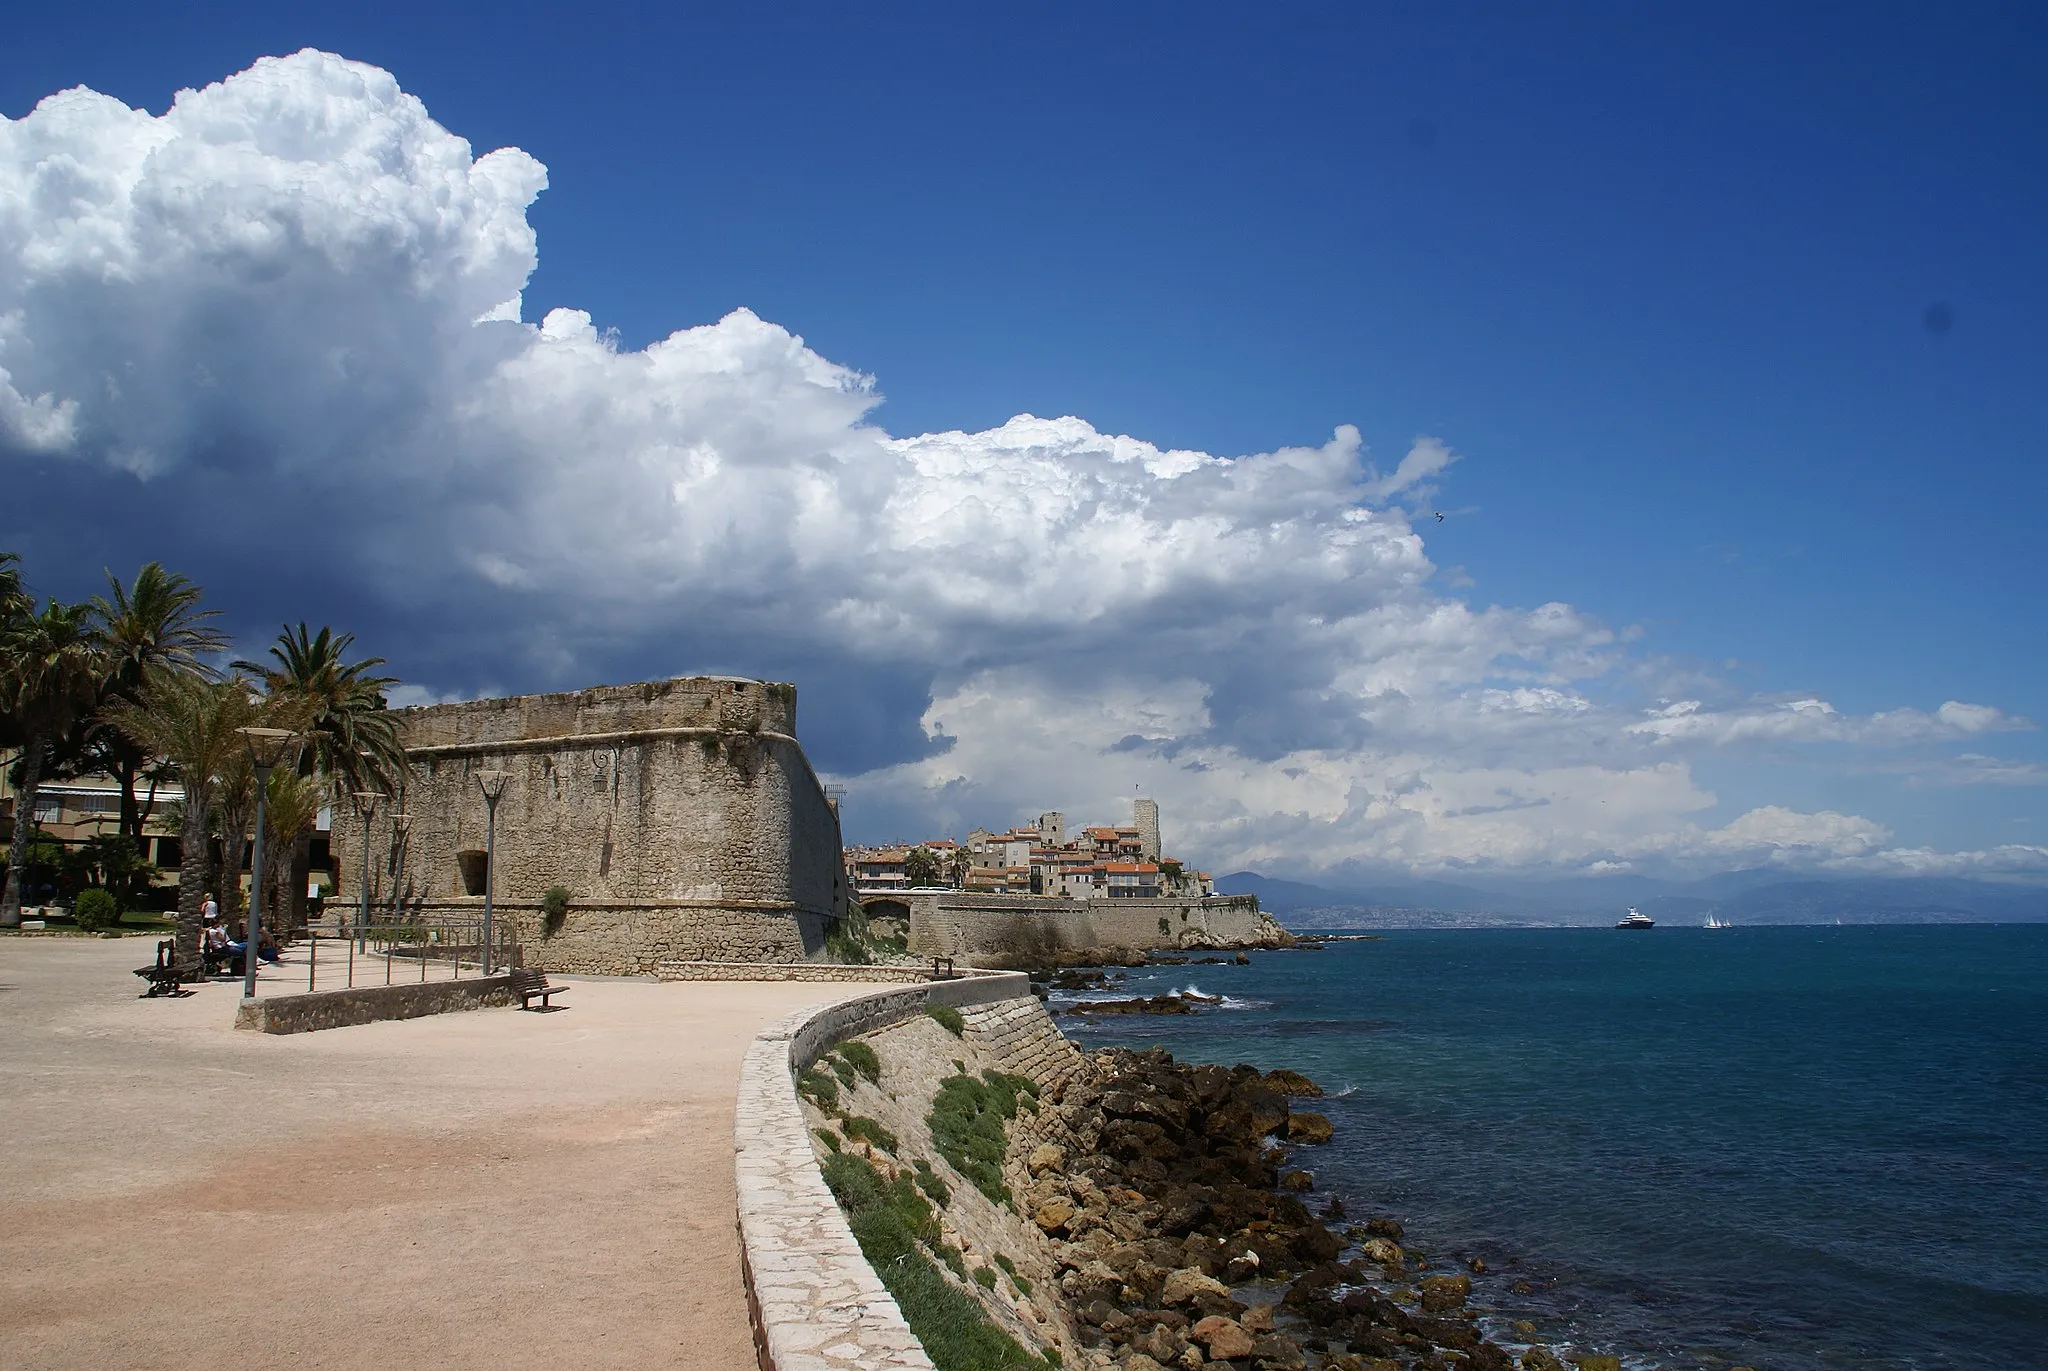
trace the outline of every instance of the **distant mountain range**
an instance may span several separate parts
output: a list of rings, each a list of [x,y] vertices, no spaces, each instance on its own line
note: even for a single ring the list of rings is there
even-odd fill
[[[1744,871],[1690,881],[1621,877],[1566,879],[1492,889],[1437,881],[1392,881],[1343,890],[1239,871],[1216,881],[1219,893],[1258,895],[1262,907],[1293,928],[1599,925],[1614,922],[1631,904],[1663,923],[1698,926],[1711,914],[1733,924],[2048,922],[2048,886],[1943,878],[1789,878],[1782,872]]]

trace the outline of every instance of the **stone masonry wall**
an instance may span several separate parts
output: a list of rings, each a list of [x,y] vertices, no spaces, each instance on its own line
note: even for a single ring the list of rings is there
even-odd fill
[[[735,1173],[743,1266],[761,1371],[930,1371],[932,1365],[861,1252],[817,1167],[808,1125],[794,1087],[794,1074],[841,1040],[909,1019],[922,1020],[927,1004],[947,1004],[967,1012],[980,1005],[1029,997],[1023,976],[976,975],[876,992],[792,1015],[759,1034],[744,1060],[735,1105]]]
[[[274,1034],[288,1034],[512,1004],[516,999],[507,975],[466,980],[361,987],[243,1000],[238,1007],[234,1027]]]
[[[1292,941],[1289,934],[1258,908],[1255,896],[1227,896],[1204,899],[1108,899],[1081,901],[1023,896],[987,896],[950,892],[925,895],[907,892],[890,898],[911,908],[910,953],[920,956],[953,956],[982,965],[1033,965],[1061,957],[1132,954],[1155,948],[1226,948],[1282,944]]]
[[[794,961],[815,957],[846,898],[837,818],[794,735],[795,695],[791,686],[729,678],[702,677],[402,710],[410,767],[402,798],[383,802],[368,826],[373,918],[412,917],[477,917],[488,811],[476,777],[485,770],[509,773],[496,821],[494,904],[515,925],[529,961],[562,971],[644,974],[668,959]],[[335,815],[333,846],[342,905],[358,898],[365,825],[346,808]],[[569,889],[573,903],[560,929],[543,928],[539,898],[555,884]],[[391,817],[400,804],[412,821],[401,848]]]

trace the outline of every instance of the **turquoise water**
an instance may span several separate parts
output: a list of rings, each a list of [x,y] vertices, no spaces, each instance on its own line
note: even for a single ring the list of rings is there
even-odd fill
[[[1335,1143],[1295,1154],[1356,1218],[1387,1211],[1407,1222],[1410,1245],[1442,1257],[1482,1256],[1492,1270],[1481,1282],[1503,1337],[1510,1319],[1531,1319],[1546,1340],[1626,1353],[1634,1367],[1710,1368],[1742,1363],[1774,1371],[2048,1367],[2048,926],[1394,932],[1317,952],[1253,954],[1253,964],[1132,970],[1132,991],[1190,987],[1228,996],[1233,1007],[1191,1018],[1061,1020],[1085,1044],[1165,1045],[1181,1059],[1297,1067],[1340,1094],[1321,1105],[1339,1127]]]

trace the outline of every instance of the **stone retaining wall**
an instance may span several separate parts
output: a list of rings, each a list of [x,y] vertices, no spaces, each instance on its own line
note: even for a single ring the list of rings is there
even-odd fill
[[[909,910],[909,951],[918,956],[953,956],[982,965],[1034,966],[1086,956],[1119,957],[1158,948],[1209,949],[1286,945],[1292,936],[1259,908],[1255,896],[1076,900],[1036,896],[914,891],[890,894],[885,901]]]
[[[245,1000],[238,1007],[234,1027],[275,1034],[297,1033],[516,1003],[506,974],[467,980],[351,988]]]
[[[922,982],[930,979],[930,968],[924,965],[888,966],[823,963],[766,964],[749,962],[704,961],[672,961],[660,964],[656,974],[661,981],[779,981],[864,983],[887,982]]]
[[[990,1007],[1022,999],[1037,1007],[1023,974],[981,974],[878,992],[789,1016],[758,1035],[743,1063],[735,1113],[735,1172],[743,1269],[762,1371],[932,1371],[932,1364],[861,1251],[818,1168],[794,1084],[794,1075],[838,1042],[920,1013],[929,1005],[950,1005],[991,1024],[1003,1021]]]

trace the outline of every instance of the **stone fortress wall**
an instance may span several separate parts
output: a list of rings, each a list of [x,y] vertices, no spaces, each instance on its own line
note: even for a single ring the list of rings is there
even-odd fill
[[[1076,900],[1023,895],[990,895],[935,890],[902,892],[866,902],[869,917],[908,917],[909,952],[920,957],[949,956],[981,966],[1031,966],[1096,957],[1115,959],[1159,948],[1216,949],[1288,945],[1293,938],[1248,895],[1199,898],[1128,898]]]
[[[383,800],[368,826],[373,920],[481,916],[486,807],[476,776],[490,769],[510,774],[497,810],[494,907],[516,930],[528,963],[563,972],[638,974],[675,960],[798,962],[821,955],[826,929],[846,904],[838,818],[795,737],[795,690],[790,685],[724,677],[685,678],[402,710],[410,771],[401,797]],[[345,807],[333,819],[338,905],[358,899],[365,824]],[[545,928],[541,898],[555,884],[568,888],[573,902],[560,928]],[[401,807],[412,819],[401,844],[391,818]]]

